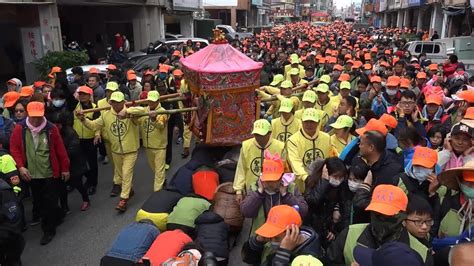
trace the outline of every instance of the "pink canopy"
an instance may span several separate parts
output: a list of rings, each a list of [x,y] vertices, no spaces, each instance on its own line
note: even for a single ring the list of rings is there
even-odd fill
[[[193,71],[209,73],[231,73],[256,70],[260,70],[263,64],[259,62],[254,61],[239,51],[228,44],[210,44],[210,45],[196,53],[188,57],[180,59],[183,66]]]

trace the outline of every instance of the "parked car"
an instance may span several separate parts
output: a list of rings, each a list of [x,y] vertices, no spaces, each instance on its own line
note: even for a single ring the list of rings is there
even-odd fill
[[[230,41],[234,40],[236,35],[240,39],[244,39],[248,37],[253,37],[253,33],[247,32],[238,32],[233,29],[230,25],[218,25],[217,24],[216,29],[220,29],[226,36],[226,38]]]
[[[186,37],[185,36],[181,34],[165,33],[165,40],[174,40],[178,39]]]

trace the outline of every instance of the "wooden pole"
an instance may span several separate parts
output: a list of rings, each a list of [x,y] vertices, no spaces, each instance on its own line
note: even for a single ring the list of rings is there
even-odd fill
[[[311,86],[319,82],[319,79],[316,79],[314,80],[304,84],[299,85],[291,89],[294,91],[295,91],[306,88],[306,87]],[[263,89],[267,86],[263,86],[259,88],[261,90],[265,90]]]
[[[272,95],[271,98],[263,99],[260,100],[260,102],[269,102],[278,100],[278,99],[277,95]],[[299,97],[300,96],[304,94],[305,93],[301,92],[299,93],[295,93],[290,95],[290,97],[293,96]]]
[[[169,110],[157,111],[152,111],[154,113],[158,115],[163,114],[174,114],[178,113],[187,112],[197,111],[198,109],[198,107],[191,107],[191,108],[173,109]],[[151,112],[150,113],[146,113],[137,115],[132,115],[130,116],[137,117],[146,116],[150,115]]]
[[[175,93],[173,94],[169,94],[161,96],[160,97],[159,101],[162,102],[171,102],[184,100],[187,98],[182,97],[178,97],[182,95],[179,93]],[[97,112],[105,110],[108,110],[112,107],[108,106],[107,107],[95,108],[85,109],[81,111],[84,113]],[[147,99],[143,99],[141,100],[126,102],[125,105],[128,106],[132,106],[140,104],[148,104],[148,100]]]

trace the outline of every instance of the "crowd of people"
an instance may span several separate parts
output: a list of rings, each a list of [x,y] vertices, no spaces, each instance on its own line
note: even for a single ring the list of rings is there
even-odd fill
[[[124,213],[133,193],[133,173],[140,146],[145,149],[148,162],[154,174],[153,192],[136,215],[136,221],[120,231],[116,239],[101,261],[101,265],[292,265],[474,265],[473,253],[474,151],[474,79],[454,54],[442,64],[433,63],[425,54],[414,56],[404,50],[403,29],[384,28],[378,31],[393,38],[373,38],[370,30],[354,30],[351,24],[336,22],[326,26],[312,26],[308,23],[298,22],[264,31],[250,38],[230,41],[233,47],[263,65],[257,97],[263,100],[261,118],[254,121],[252,136],[238,147],[208,147],[197,140],[189,161],[165,179],[172,157],[173,138],[183,145],[182,158],[190,156],[191,134],[188,115],[164,111],[184,107],[182,102],[159,100],[162,95],[178,93],[184,97],[191,92],[178,60],[199,50],[189,41],[141,73],[110,64],[104,77],[93,67],[86,74],[80,66],[72,68],[73,78],[68,78],[61,67],[53,67],[47,79],[26,87],[16,78],[7,81],[8,91],[3,97],[3,114],[0,118],[1,170],[0,265],[19,265],[24,243],[21,232],[27,228],[22,199],[30,196],[33,202],[32,225],[41,223],[44,234],[39,242],[44,246],[52,240],[61,221],[69,211],[68,193],[76,188],[82,197],[81,211],[89,210],[98,182],[113,182],[110,197],[119,197],[116,210]],[[237,234],[245,234],[240,261],[233,261],[230,255]],[[110,179],[98,180],[99,162],[113,164],[115,174]],[[250,223],[250,231],[242,230],[245,219]],[[139,100],[146,100],[146,105],[135,104]]]

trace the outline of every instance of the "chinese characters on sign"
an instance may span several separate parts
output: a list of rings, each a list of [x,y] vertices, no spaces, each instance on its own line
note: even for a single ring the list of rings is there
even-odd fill
[[[25,63],[29,63],[35,61],[43,56],[43,49],[41,45],[41,36],[39,27],[32,27],[28,28],[21,28],[22,35],[23,51]]]

